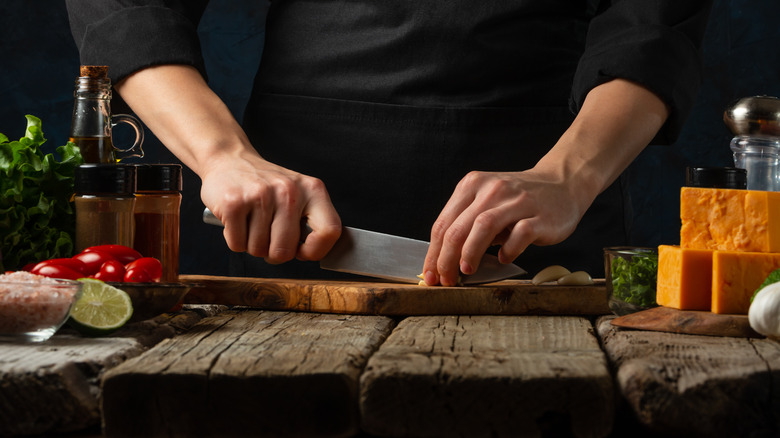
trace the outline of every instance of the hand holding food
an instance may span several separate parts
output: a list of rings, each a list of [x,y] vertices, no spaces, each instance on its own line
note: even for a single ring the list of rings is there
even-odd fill
[[[485,172],[472,172],[460,182],[433,227],[430,248],[424,266],[425,282],[430,285],[453,285],[461,272],[468,275],[475,272],[482,256],[491,245],[502,245],[498,255],[501,263],[510,263],[532,243],[542,245],[558,243],[570,235],[587,207],[572,201],[570,188],[556,177],[534,170],[522,172],[489,173]]]

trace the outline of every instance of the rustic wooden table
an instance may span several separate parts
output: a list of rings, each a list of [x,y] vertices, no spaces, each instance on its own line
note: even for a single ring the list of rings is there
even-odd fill
[[[62,332],[42,345],[0,344],[0,436],[62,433],[76,431],[84,436],[220,436],[308,436],[325,437],[370,436],[539,436],[546,437],[673,436],[780,437],[780,343],[771,340],[698,336],[618,329],[610,325],[611,316],[423,316],[395,317],[271,311],[234,307],[192,306],[179,313],[136,324],[109,338],[89,339]]]

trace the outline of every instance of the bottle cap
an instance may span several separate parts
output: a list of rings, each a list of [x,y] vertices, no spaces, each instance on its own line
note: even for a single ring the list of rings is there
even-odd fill
[[[84,164],[79,166],[75,169],[74,182],[75,193],[82,195],[120,195],[133,196],[136,188],[136,171],[135,166],[119,164]]]
[[[688,167],[686,170],[686,181],[685,185],[691,187],[717,188],[740,189],[747,189],[747,173],[745,169],[730,167]]]
[[[180,192],[182,189],[182,166],[178,164],[139,164],[134,167],[136,167],[137,181],[137,192],[156,191],[173,191]]]

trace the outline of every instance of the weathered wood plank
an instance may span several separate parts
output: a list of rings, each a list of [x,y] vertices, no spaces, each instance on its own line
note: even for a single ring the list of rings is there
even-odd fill
[[[252,435],[275,436],[348,436],[358,432],[358,378],[369,356],[391,331],[394,321],[386,317],[370,316],[294,313],[235,309],[204,320],[184,334],[163,342],[147,352],[109,371],[103,379],[103,402],[104,430],[107,436],[243,436]]]
[[[87,338],[79,336],[72,330],[64,328],[45,343],[0,343],[0,436],[39,434],[80,430],[100,424],[99,398],[100,394],[100,377],[105,370],[115,366],[127,359],[141,354],[146,348],[191,326],[203,316],[217,312],[216,305],[204,308],[188,309],[177,314],[163,315],[154,319],[130,324],[109,337],[99,338]]]
[[[608,435],[613,421],[613,386],[604,355],[593,333],[592,325],[587,319],[575,317],[499,316],[410,317],[403,320],[369,361],[361,380],[361,409],[363,430],[381,436],[415,436],[424,437],[447,436],[564,436],[595,437]]]
[[[185,302],[249,306],[266,310],[286,310],[346,314],[361,314],[395,316],[424,315],[601,315],[610,313],[604,279],[596,279],[594,285],[567,286],[550,284],[533,285],[530,280],[507,280],[494,283],[456,287],[427,287],[409,284],[368,281],[334,281],[295,279],[277,279],[189,275],[182,277],[183,281],[198,283],[204,287],[193,288],[185,298]]]
[[[144,349],[137,341],[127,338],[90,339],[66,335],[56,335],[43,344],[0,344],[0,436],[47,433],[78,430],[94,425],[99,421],[98,386],[97,376],[102,369],[114,366],[128,358],[140,354]]]
[[[611,317],[598,318],[597,329],[611,364],[616,370],[616,385],[640,423],[659,433],[701,437],[713,437],[780,436],[780,343],[771,340],[689,335],[621,329],[610,325]]]

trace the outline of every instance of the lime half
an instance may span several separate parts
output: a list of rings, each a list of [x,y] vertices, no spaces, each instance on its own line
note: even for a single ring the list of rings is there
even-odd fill
[[[70,315],[69,324],[84,335],[99,336],[110,334],[123,326],[132,316],[133,308],[130,296],[122,290],[107,284],[100,280],[87,278],[78,280],[83,283],[81,298],[75,303]]]

